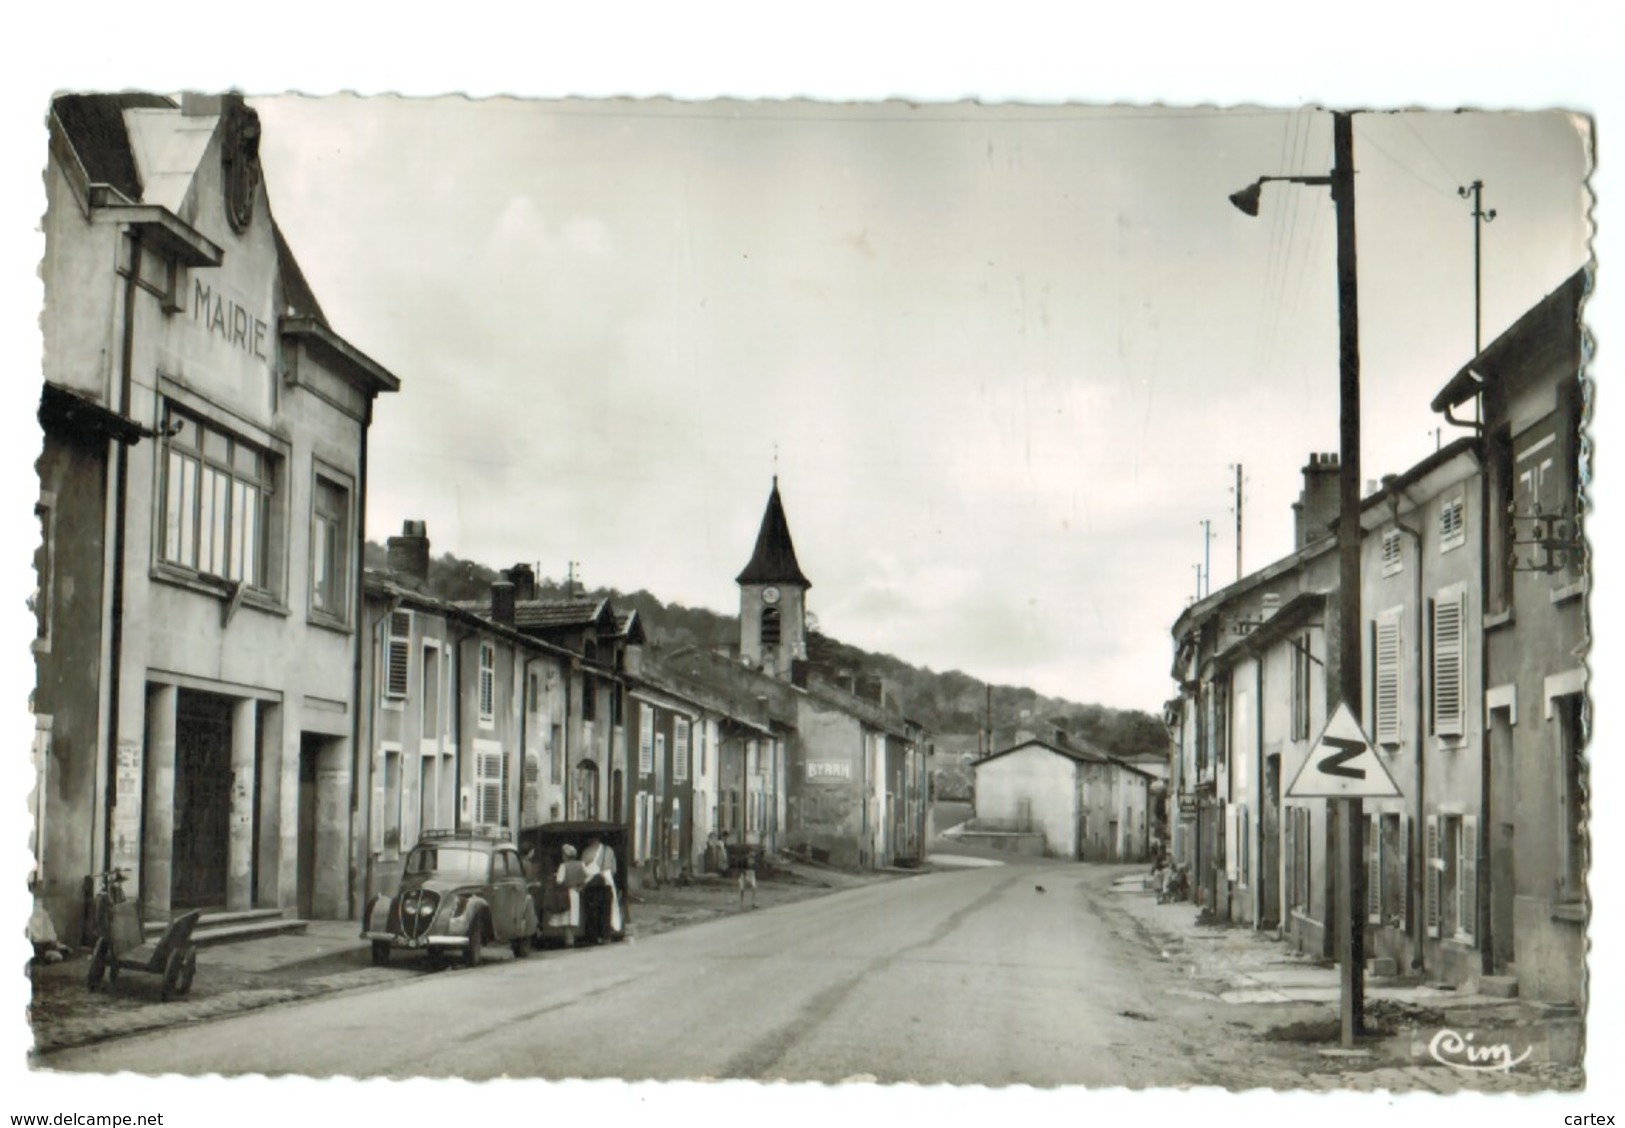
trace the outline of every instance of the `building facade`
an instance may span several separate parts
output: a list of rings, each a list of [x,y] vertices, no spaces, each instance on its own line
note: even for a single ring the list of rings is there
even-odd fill
[[[273,219],[259,170],[259,119],[239,98],[72,95],[53,102],[47,170],[44,449],[40,464],[41,576],[36,654],[38,895],[67,943],[79,939],[84,875],[111,867],[123,868],[151,917],[187,908],[272,908],[342,918],[354,908],[353,819],[367,436],[377,395],[398,389],[398,379],[331,330]]]

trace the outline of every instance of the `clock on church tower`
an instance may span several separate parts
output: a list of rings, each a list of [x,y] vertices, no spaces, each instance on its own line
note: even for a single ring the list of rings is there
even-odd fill
[[[805,595],[811,584],[799,567],[775,475],[751,560],[736,578],[740,588],[741,655],[750,665],[786,679],[790,676],[792,661],[806,658],[806,618]]]

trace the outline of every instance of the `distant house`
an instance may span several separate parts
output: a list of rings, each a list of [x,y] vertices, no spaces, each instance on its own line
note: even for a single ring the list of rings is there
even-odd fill
[[[1047,856],[1093,861],[1126,862],[1147,860],[1150,852],[1150,789],[1153,774],[1115,758],[1092,746],[1068,738],[1050,741],[1032,737],[976,762],[975,816],[978,829],[1042,832]]]

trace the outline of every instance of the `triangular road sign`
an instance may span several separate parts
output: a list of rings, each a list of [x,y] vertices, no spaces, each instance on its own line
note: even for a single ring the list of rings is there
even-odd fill
[[[1286,792],[1286,798],[1394,798],[1402,795],[1380,757],[1346,705],[1340,702]]]

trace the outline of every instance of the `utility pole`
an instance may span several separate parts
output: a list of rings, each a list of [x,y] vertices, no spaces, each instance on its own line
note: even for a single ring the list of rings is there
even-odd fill
[[[1364,732],[1361,708],[1362,680],[1359,493],[1361,468],[1360,364],[1355,223],[1355,188],[1351,112],[1334,112],[1334,162],[1330,186],[1335,208],[1340,339],[1340,417],[1339,616],[1339,697]],[[1364,1026],[1364,929],[1363,800],[1359,798],[1339,799],[1339,836],[1342,903],[1338,921],[1341,989],[1341,1042],[1351,1048]]]
[[[1198,593],[1199,598],[1211,592],[1211,573],[1210,548],[1213,535],[1211,528],[1211,519],[1203,519],[1199,522],[1202,526],[1204,531],[1204,560],[1199,572]],[[1202,589],[1202,580],[1206,580],[1206,593]]]
[[[1474,221],[1474,242],[1473,246],[1475,327],[1474,354],[1475,358],[1482,350],[1481,332],[1482,318],[1481,279],[1481,236],[1483,224],[1494,221],[1496,214],[1495,209],[1485,211],[1482,206],[1482,196],[1483,182],[1475,179],[1470,185],[1458,187],[1458,195],[1464,199],[1471,198],[1473,205],[1471,215]],[[1481,397],[1475,397],[1475,421],[1481,421]]]
[[[1235,499],[1236,536],[1236,581],[1239,582],[1243,574],[1243,465],[1239,463],[1234,465],[1235,475],[1235,483],[1234,487]]]

